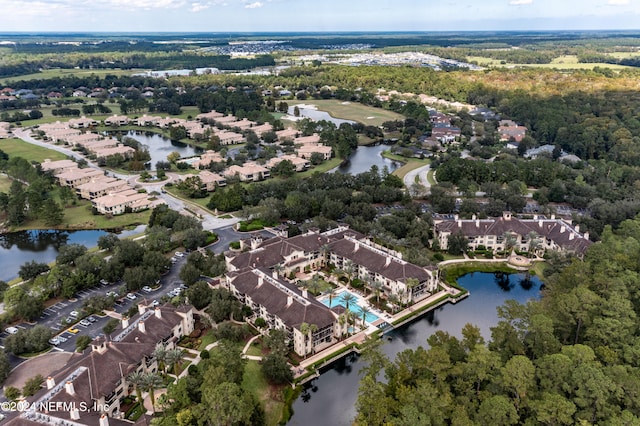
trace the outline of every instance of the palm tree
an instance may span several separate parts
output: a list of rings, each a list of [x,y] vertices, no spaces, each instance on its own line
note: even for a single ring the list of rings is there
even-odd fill
[[[164,383],[162,379],[159,375],[155,373],[150,372],[143,375],[143,387],[148,391],[154,413],[155,411],[155,396],[154,392],[157,388],[161,387]]]
[[[517,237],[512,233],[508,231],[507,231],[503,233],[502,237],[504,242],[505,254],[509,252],[516,246],[517,242]]]
[[[143,402],[141,391],[144,384],[144,373],[135,371],[129,375],[126,380],[130,384],[134,386],[136,393],[137,399],[142,406]]]
[[[394,294],[390,294],[388,298],[389,301],[392,305],[392,311],[394,314],[396,310],[399,303],[400,303],[400,297]]]
[[[343,268],[342,269],[343,273],[347,276],[348,280],[348,284],[350,285],[352,280],[352,277],[355,271],[355,267],[354,263],[350,260],[346,260],[343,264]]]
[[[349,306],[351,302],[352,303],[356,301],[356,297],[352,294],[348,292],[345,292],[344,296],[343,294],[343,300],[346,306],[345,305],[346,310],[349,310]]]
[[[277,264],[273,266],[273,270],[276,271],[277,275],[280,276],[284,270],[284,268],[281,264]]]
[[[333,298],[336,294],[336,288],[335,288],[331,286],[327,291],[329,298],[329,305],[330,309],[332,305],[332,300]]]
[[[528,245],[529,247],[529,255],[535,255],[536,251],[540,248],[541,244],[541,239],[540,241],[538,234],[534,231],[532,231],[527,234]]]
[[[313,334],[318,330],[318,326],[315,324],[311,324],[309,327],[310,331],[312,348],[313,350]]]
[[[347,316],[344,314],[342,314],[338,316],[338,321],[340,325],[341,338],[345,337],[344,336],[344,331],[343,333],[344,327],[344,326],[347,322]],[[347,310],[345,313],[348,312]]]
[[[419,280],[415,278],[407,278],[405,282],[407,289],[408,295],[408,299],[411,300],[413,299],[413,288],[414,288],[419,284]]]
[[[165,360],[165,367],[168,366],[174,367],[179,365],[183,358],[183,351],[180,349],[174,348],[176,349],[171,349],[166,351]],[[174,372],[175,374],[175,369]]]
[[[360,307],[362,316],[363,327],[366,328],[366,315],[371,312],[371,310],[367,305]]]
[[[158,362],[158,364],[163,364],[163,371],[166,375],[167,366],[166,364],[167,351],[165,347],[161,344],[158,344],[154,350],[152,354],[152,355]]]
[[[320,248],[320,253],[323,259],[323,264],[329,263],[327,261],[327,257],[330,251],[330,246],[327,244],[323,244]]]
[[[304,285],[307,289],[309,291],[313,294],[316,295],[320,292],[321,287],[320,278],[316,275],[314,275],[310,280],[306,281]]]
[[[305,357],[306,359],[307,349],[307,342],[309,334],[310,328],[309,324],[305,322],[304,322],[300,325],[299,329],[302,335],[303,335],[304,343],[304,351]]]
[[[382,283],[380,281],[376,280],[375,280],[370,284],[376,296],[376,303],[379,304],[379,298],[382,287]]]

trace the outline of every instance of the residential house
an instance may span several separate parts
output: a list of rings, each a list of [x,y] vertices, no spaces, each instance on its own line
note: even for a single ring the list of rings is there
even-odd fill
[[[233,165],[224,171],[224,176],[228,178],[238,176],[241,182],[246,182],[259,181],[264,179],[270,177],[270,173],[268,169],[255,163],[248,162],[241,166]]]
[[[112,155],[119,155],[126,159],[131,158],[136,150],[130,147],[119,144],[118,146],[110,148],[99,149],[94,151],[94,153],[98,159],[108,157]]]
[[[226,130],[218,131],[214,130],[215,135],[220,139],[220,145],[226,145],[237,144],[241,143],[245,140],[243,135],[238,133],[227,131]]]
[[[526,135],[527,128],[524,126],[520,126],[511,120],[501,120],[499,123],[498,132],[501,141],[507,141],[514,140],[517,142],[521,142]]]
[[[56,177],[60,186],[66,186],[74,189],[78,186],[88,182],[95,178],[103,175],[102,171],[91,168],[79,169],[75,164],[75,168],[71,168],[56,175]]]
[[[287,128],[276,132],[277,137],[280,142],[284,141],[285,140],[295,140],[296,138],[299,134],[298,130],[297,130],[293,128]],[[319,136],[318,138],[318,143],[319,141]]]
[[[74,128],[87,128],[96,126],[100,123],[98,121],[91,118],[88,118],[84,116],[80,118],[76,119],[72,119],[68,121],[68,126]]]
[[[122,115],[123,116],[114,115],[110,117],[109,117],[104,120],[104,124],[107,126],[124,126],[129,124],[129,117]]]
[[[298,148],[297,149],[297,153],[299,157],[306,159],[310,159],[313,153],[320,153],[323,157],[324,160],[329,160],[332,155],[332,149],[330,146],[320,145],[312,145],[304,145]]]
[[[138,117],[134,122],[136,125],[141,126],[154,126],[158,125],[158,123],[162,118],[159,116],[150,116],[145,114],[141,117]]]
[[[226,179],[218,174],[206,170],[202,170],[199,174],[203,187],[206,191],[210,192],[214,191],[216,187],[226,186]]]
[[[129,209],[132,212],[145,210],[153,206],[154,203],[148,199],[148,194],[139,192],[133,189],[128,189],[117,192],[110,193],[92,200],[93,205],[99,213],[104,214],[118,215],[126,213]]]
[[[281,162],[287,160],[291,162],[294,166],[296,172],[300,172],[304,171],[308,169],[310,165],[309,161],[303,158],[292,155],[282,155],[284,156],[271,158],[265,165],[268,169],[271,169]]]
[[[59,160],[53,161],[49,159],[45,159],[40,165],[42,170],[45,172],[50,172],[54,175],[57,175],[68,169],[77,169],[78,167],[76,162],[69,159]]]
[[[191,162],[192,166],[197,169],[209,167],[211,163],[222,162],[226,160],[217,152],[212,150],[208,150],[201,154],[199,158],[196,156],[196,160]]]
[[[106,195],[111,192],[117,192],[121,190],[129,188],[127,181],[112,177],[108,177],[103,175],[92,179],[89,182],[76,186],[76,192],[81,198],[91,200]]]

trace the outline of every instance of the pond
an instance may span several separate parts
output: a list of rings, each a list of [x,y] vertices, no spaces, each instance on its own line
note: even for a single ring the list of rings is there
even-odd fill
[[[354,121],[332,117],[328,112],[324,111],[317,110],[315,106],[311,105],[307,105],[299,104],[298,107],[300,113],[300,117],[307,117],[315,121],[325,120],[333,123],[339,127],[343,123],[353,124],[356,122]],[[288,113],[290,116],[294,116],[295,105],[288,108]]]
[[[99,237],[110,232],[105,230],[90,230],[70,231],[48,230],[32,230],[0,234],[0,280],[8,281],[17,277],[21,264],[32,261],[47,263],[54,261],[62,245],[75,243],[84,245],[89,248],[96,246]],[[131,230],[124,231],[118,234],[121,238],[131,235],[142,233],[147,226],[141,225]]]
[[[396,161],[388,159],[382,156],[382,152],[389,150],[389,146],[380,144],[381,145],[359,146],[355,152],[350,157],[348,161],[330,171],[333,172],[357,174],[369,171],[372,165],[376,165],[381,172],[386,165],[390,173],[395,170],[403,164]]]
[[[486,341],[490,338],[490,330],[498,321],[496,308],[510,298],[522,303],[538,296],[542,284],[536,276],[527,281],[525,274],[483,273],[472,273],[459,278],[458,283],[471,292],[470,296],[456,304],[447,304],[423,316],[408,324],[385,335],[385,343],[382,348],[383,352],[392,359],[398,353],[406,349],[414,349],[420,345],[425,346],[428,337],[439,329],[460,338],[462,328],[468,323],[478,325]],[[323,371],[320,377],[307,384],[301,395],[293,404],[294,414],[289,424],[302,426],[351,425],[356,415],[355,405],[360,377],[359,370],[366,365],[360,361],[358,355],[351,355],[336,362]]]
[[[136,140],[146,147],[151,157],[150,164],[152,169],[155,169],[155,164],[159,161],[167,161],[167,156],[174,151],[179,152],[182,158],[190,157],[198,155],[204,151],[202,148],[195,147],[181,142],[169,139],[157,133],[141,131],[130,131],[125,135]]]

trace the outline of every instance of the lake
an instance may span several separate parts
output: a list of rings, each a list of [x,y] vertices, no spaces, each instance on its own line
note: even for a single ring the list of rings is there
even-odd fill
[[[330,172],[349,173],[353,175],[369,171],[372,165],[376,165],[381,172],[386,165],[390,173],[403,165],[396,161],[388,159],[382,156],[381,153],[390,149],[388,145],[372,145],[370,146],[359,146],[355,152],[350,156],[348,161],[335,168],[330,170]]]
[[[32,260],[39,262],[48,263],[54,261],[58,253],[59,248],[63,245],[75,243],[84,245],[89,248],[96,246],[99,237],[110,232],[105,230],[90,230],[70,231],[48,230],[31,230],[2,234],[0,236],[0,280],[8,281],[17,277],[21,265]],[[141,225],[134,229],[125,231],[118,234],[121,238],[131,235],[142,233],[147,226]]]
[[[315,107],[306,107],[301,104],[298,107],[300,113],[300,117],[307,117],[315,121],[319,121],[323,120],[328,121],[334,123],[338,127],[343,123],[353,124],[356,122],[354,121],[332,117],[328,112],[315,109]],[[288,108],[288,115],[294,116],[295,105]]]
[[[180,153],[181,157],[184,158],[195,156],[200,154],[205,150],[180,142],[169,139],[157,133],[141,131],[130,131],[125,135],[136,140],[146,147],[151,157],[150,163],[152,169],[155,169],[155,164],[159,161],[167,161],[167,156],[174,151]]]
[[[438,330],[443,330],[456,337],[462,337],[461,331],[465,324],[470,323],[479,327],[485,340],[490,339],[490,330],[498,321],[496,308],[510,298],[522,303],[534,297],[538,297],[540,288],[542,284],[537,277],[532,277],[528,283],[523,274],[481,273],[476,272],[461,277],[457,282],[470,292],[470,296],[454,304],[447,304],[386,335],[382,349],[385,354],[393,359],[396,354],[406,349],[414,349],[420,345],[425,346],[428,337]],[[359,372],[364,365],[355,354],[337,361],[323,371],[320,377],[305,385],[303,392],[293,405],[294,414],[288,424],[304,426],[351,425],[356,414],[355,406],[360,377]]]

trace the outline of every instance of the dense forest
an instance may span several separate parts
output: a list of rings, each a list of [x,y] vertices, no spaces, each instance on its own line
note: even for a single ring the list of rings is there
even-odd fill
[[[638,358],[640,337],[637,318],[640,308],[640,268],[637,260],[640,256],[640,218],[625,221],[615,233],[610,227],[603,233],[602,242],[593,246],[584,259],[559,268],[552,262],[552,273],[546,278],[542,298],[523,305],[511,301],[499,309],[500,322],[492,329],[492,340],[486,344],[473,324],[465,326],[461,340],[439,330],[427,340],[429,347],[403,351],[392,361],[375,349],[366,355],[370,363],[360,384],[357,423],[361,425],[446,425],[489,425],[541,424],[550,425],[596,424],[605,425],[638,424],[640,420],[640,371]]]

